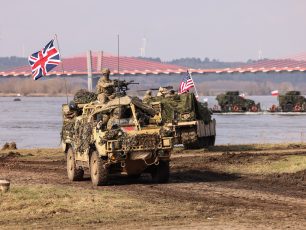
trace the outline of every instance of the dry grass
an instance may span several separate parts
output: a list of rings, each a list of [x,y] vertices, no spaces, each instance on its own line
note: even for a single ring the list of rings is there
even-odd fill
[[[64,157],[64,154],[62,149],[58,148],[38,148],[34,149],[27,149],[7,150],[1,150],[0,153],[0,158],[10,156],[10,155],[16,157],[21,157],[25,159],[37,159],[44,160],[48,159],[52,160],[53,159],[57,159],[60,157]]]
[[[210,147],[208,150],[211,152],[221,152],[240,151],[250,151],[273,150],[278,150],[297,149],[306,149],[306,143],[285,143],[283,144],[255,144],[235,145],[221,145]]]
[[[140,220],[139,226],[149,222],[153,223],[157,223],[164,219],[178,219],[186,216],[191,217],[195,214],[190,207],[177,205],[177,209],[172,209],[173,205],[168,201],[162,199],[157,203],[151,203],[150,200],[140,199],[125,192],[121,191],[107,191],[92,189],[87,189],[61,186],[43,185],[19,185],[13,187],[9,193],[0,193],[0,202],[1,206],[0,219],[0,226],[12,227],[19,226],[21,222],[23,226],[50,226],[55,227],[76,226],[80,227],[101,224],[101,226],[110,226],[114,227],[122,224],[126,225]]]
[[[280,158],[276,159],[272,159],[268,156],[258,156],[254,162],[238,165],[240,164],[235,164],[229,165],[225,168],[222,168],[222,170],[230,173],[247,174],[263,174],[265,175],[277,173],[279,174],[286,173],[295,173],[301,171],[306,170],[306,155],[302,156],[303,155],[292,155],[288,156],[284,156]]]

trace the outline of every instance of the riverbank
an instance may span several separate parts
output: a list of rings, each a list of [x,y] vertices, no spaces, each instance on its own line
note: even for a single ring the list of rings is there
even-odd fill
[[[11,191],[0,195],[1,210],[0,217],[0,228],[7,228],[35,227],[42,228],[49,226],[61,228],[86,227],[119,229],[134,228],[212,228],[217,229],[232,228],[236,229],[257,228],[282,228],[302,229],[306,223],[306,144],[298,144],[233,145],[216,146],[208,150],[185,150],[181,148],[175,148],[172,156],[170,182],[166,184],[152,184],[150,179],[146,174],[137,180],[130,180],[126,178],[114,178],[110,186],[100,187],[93,187],[87,172],[84,180],[80,182],[71,182],[67,180],[64,153],[59,149],[29,149],[9,151],[0,151],[0,177],[10,179],[12,184]]]
[[[24,95],[20,95],[13,93],[0,93],[0,97],[21,97],[19,98],[26,97],[66,97],[66,94],[53,94],[49,93],[51,94],[41,93],[31,93]],[[72,97],[75,95],[73,94],[68,94],[67,93],[68,97]]]

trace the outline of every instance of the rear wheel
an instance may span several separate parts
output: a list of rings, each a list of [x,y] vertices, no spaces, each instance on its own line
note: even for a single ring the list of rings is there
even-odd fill
[[[106,163],[99,155],[97,151],[94,151],[91,156],[90,163],[90,171],[92,184],[96,186],[105,185],[108,183],[109,175],[109,169],[106,165]]]
[[[78,181],[83,179],[84,171],[82,168],[76,166],[74,152],[72,148],[71,147],[68,149],[67,156],[67,162],[66,160],[67,166],[67,173],[69,180],[74,181]]]
[[[152,178],[153,182],[158,183],[167,183],[169,180],[170,169],[169,165],[169,161],[159,161],[159,164],[154,167],[151,173]]]

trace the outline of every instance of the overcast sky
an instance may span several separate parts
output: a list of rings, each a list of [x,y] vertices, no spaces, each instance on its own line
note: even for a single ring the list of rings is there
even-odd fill
[[[84,52],[89,49],[117,53],[117,34],[120,34],[120,54],[127,56],[139,56],[143,37],[147,40],[146,56],[153,57],[159,57],[165,60],[184,57],[212,58],[229,61],[257,59],[260,49],[263,57],[282,57],[306,51],[306,0],[300,0],[144,0],[48,0],[0,0],[0,56],[25,56],[43,47],[57,32],[62,55],[66,57]]]

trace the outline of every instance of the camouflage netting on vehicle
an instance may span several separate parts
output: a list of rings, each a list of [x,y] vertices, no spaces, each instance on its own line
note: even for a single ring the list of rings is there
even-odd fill
[[[288,91],[288,93],[287,91],[285,95],[292,95],[296,96],[301,95],[301,92],[299,91]]]
[[[75,122],[75,119],[70,119],[72,120],[65,120],[63,123],[61,134],[61,139],[63,140],[67,140],[69,138],[73,138]]]
[[[157,149],[159,144],[160,138],[158,134],[146,134],[128,135],[119,128],[120,129],[116,129],[107,131],[103,137],[104,138],[100,137],[100,141],[99,144],[105,144],[107,141],[112,140],[116,140],[120,142],[127,150],[131,150],[133,147],[137,147],[141,146],[146,149],[147,148],[153,149],[151,148]]]
[[[93,101],[96,101],[97,99],[97,94],[93,92],[89,92],[89,91],[85,89],[81,89],[75,93],[74,98],[75,99],[73,99],[75,103],[80,104],[84,104],[89,103]]]
[[[193,93],[185,93],[185,94],[170,96],[172,97],[154,97],[148,100],[148,103],[155,102],[161,102],[162,106],[162,117],[165,122],[172,122],[172,119],[175,118],[179,121],[192,121],[196,119],[200,120],[204,120],[205,124],[211,121],[211,114],[209,110],[199,103]],[[188,114],[188,116],[184,116],[184,114]]]
[[[118,129],[113,129],[106,131],[104,136],[102,137],[100,137],[100,142],[98,143],[102,145],[104,144],[109,140],[119,140],[124,139],[122,138],[126,135],[125,134],[120,128]]]
[[[285,106],[289,104],[294,105],[292,106],[299,104],[301,107],[305,102],[306,104],[306,99],[305,97],[298,94],[288,94],[289,92],[284,95],[279,95],[279,105],[283,107],[284,106]]]
[[[255,104],[254,100],[248,99],[246,99],[240,96],[238,91],[234,91],[235,92],[226,92],[225,94],[221,94],[217,95],[216,100],[217,100],[219,105],[222,108],[226,106],[235,106],[235,105],[243,108],[243,107],[248,109]],[[237,93],[238,92],[238,95]]]
[[[158,134],[140,134],[136,135],[127,136],[123,139],[122,144],[124,146],[128,148],[126,149],[131,149],[134,147],[142,146],[145,149],[157,149],[159,144],[160,139]]]
[[[229,91],[225,93],[225,95],[232,96],[239,96],[239,91]]]
[[[80,121],[76,121],[76,123],[74,127],[74,138],[75,148],[77,152],[83,153],[87,150],[89,149],[90,145],[94,143],[94,139],[92,133],[92,131],[94,127],[95,126],[93,122],[88,122],[85,120],[78,120]]]

